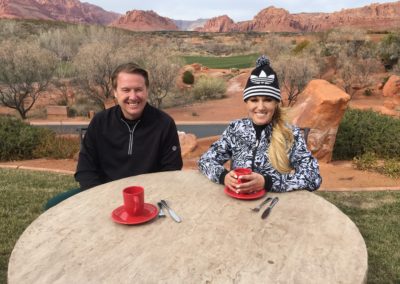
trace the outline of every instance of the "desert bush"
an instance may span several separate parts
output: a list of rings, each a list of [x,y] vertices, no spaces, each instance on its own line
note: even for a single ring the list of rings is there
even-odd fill
[[[52,158],[71,158],[75,153],[79,151],[79,138],[57,137],[54,131],[44,128],[31,126],[16,118],[5,116],[0,116],[0,137],[3,137],[0,141],[0,160],[3,161],[18,160],[47,157]]]
[[[333,154],[333,159],[337,160],[346,159],[352,159],[355,157],[359,157],[366,153],[374,153],[377,158],[381,158],[388,159],[394,157],[400,157],[400,120],[398,119],[376,113],[371,110],[365,111],[352,109],[348,109],[345,113],[340,124],[336,138]]]
[[[27,159],[33,158],[33,152],[39,142],[40,137],[43,133],[43,129],[35,128],[29,125],[18,119],[12,117],[4,116],[0,116],[0,160],[5,161]]]
[[[364,92],[363,94],[366,96],[372,96],[373,92],[370,88],[367,88]]]
[[[347,53],[345,49],[338,54],[336,62],[338,69],[338,74],[343,82],[343,88],[349,95],[353,95],[352,86],[356,85],[365,86],[371,85],[371,75],[378,71],[379,66],[381,66],[380,62],[376,59],[371,57],[364,57],[369,56],[364,53],[357,53]]]
[[[68,111],[68,115],[69,117],[80,116],[88,116],[89,111],[92,110],[96,112],[100,112],[103,108],[103,104],[99,104],[98,100],[93,100],[93,98],[89,96],[80,94],[77,94],[75,100],[74,104],[69,105]]]
[[[296,100],[298,95],[302,92],[310,80],[315,77],[319,74],[319,67],[314,59],[310,57],[302,56],[280,56],[276,61],[272,61],[272,67],[276,70],[279,80],[280,86],[285,89],[288,95],[288,102],[289,106],[293,104]]]
[[[378,53],[381,60],[387,70],[392,70],[393,66],[397,64],[400,58],[400,33],[391,33],[387,35],[379,42],[378,47]]]
[[[191,71],[187,70],[183,72],[182,79],[183,83],[191,85],[194,83],[194,78],[195,80],[193,73]]]
[[[64,61],[71,61],[72,59],[78,52],[80,45],[85,42],[86,34],[84,28],[81,26],[69,26],[65,29],[54,29],[47,31],[41,33],[38,38],[39,43],[41,47],[47,49],[56,54],[59,60]]]
[[[376,167],[378,163],[378,159],[376,154],[373,152],[367,152],[358,157],[354,157],[353,159],[353,163],[355,164],[357,168],[361,170],[365,170],[372,169]]]
[[[376,154],[372,152],[367,152],[362,155],[353,159],[353,163],[357,169],[364,170],[368,170],[381,173],[382,174],[388,176],[392,178],[400,178],[400,156],[396,159],[390,158],[392,159],[379,160]]]
[[[274,61],[278,56],[283,56],[281,55],[289,54],[291,50],[291,43],[289,42],[281,36],[274,34],[268,34],[264,43],[261,48],[260,53],[263,54],[267,55],[269,57]]]
[[[296,55],[300,53],[310,45],[310,41],[306,40],[301,41],[300,43],[296,44],[296,45],[292,51],[294,55],[295,54]]]
[[[68,137],[58,136],[52,131],[43,128],[42,135],[40,141],[33,151],[32,153],[34,158],[46,158],[61,159],[72,158],[79,150],[80,146],[79,137]]]
[[[192,90],[192,93],[195,99],[198,100],[219,99],[224,97],[227,88],[224,80],[220,78],[216,78],[212,77],[202,76],[196,82]]]

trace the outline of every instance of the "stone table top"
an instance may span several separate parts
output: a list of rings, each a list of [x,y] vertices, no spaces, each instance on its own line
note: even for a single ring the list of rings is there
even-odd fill
[[[43,213],[27,228],[16,243],[9,261],[8,284],[21,283],[318,283],[362,283],[366,281],[367,265],[367,252],[365,243],[358,229],[352,221],[332,204],[311,192],[301,191],[286,193],[268,193],[267,196],[279,196],[279,201],[267,219],[261,219],[261,212],[255,213],[249,209],[260,203],[262,199],[249,201],[235,199],[225,194],[222,185],[215,184],[196,171],[177,171],[142,175],[119,180],[90,189],[72,197]],[[180,224],[169,218],[156,218],[147,223],[139,225],[121,225],[111,220],[111,212],[123,203],[122,189],[133,184],[145,187],[145,202],[154,204],[164,198],[183,220]]]

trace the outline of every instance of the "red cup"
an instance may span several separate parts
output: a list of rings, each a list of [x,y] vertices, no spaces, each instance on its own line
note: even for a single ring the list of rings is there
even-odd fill
[[[235,169],[234,170],[234,171],[237,177],[237,181],[239,185],[240,184],[248,181],[249,180],[241,179],[241,176],[246,175],[248,175],[252,173],[252,170],[247,168],[237,168]]]
[[[142,213],[144,206],[144,188],[140,186],[130,186],[132,187],[128,187],[123,190],[123,195],[125,211],[130,215],[132,216],[139,215]]]

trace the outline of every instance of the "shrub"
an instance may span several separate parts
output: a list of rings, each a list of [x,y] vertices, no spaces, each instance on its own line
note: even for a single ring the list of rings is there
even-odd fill
[[[18,119],[10,117],[0,117],[0,160],[5,161],[27,159],[33,158],[33,151],[38,144],[42,133],[41,129],[32,127]]]
[[[354,163],[358,169],[365,170],[376,168],[378,161],[376,154],[372,152],[366,152],[366,153],[362,155],[359,157],[355,157],[353,160]]]
[[[194,76],[191,71],[187,70],[183,73],[182,78],[183,83],[191,85],[194,83]]]
[[[203,76],[199,78],[194,86],[192,91],[194,98],[198,100],[217,99],[223,98],[226,91],[226,84],[224,80],[220,78],[216,78]]]
[[[296,45],[292,51],[295,55],[299,54],[300,53],[306,48],[309,46],[310,42],[311,41],[305,40],[302,41]]]
[[[371,89],[367,88],[364,92],[364,95],[367,96],[372,96],[373,92]]]
[[[47,129],[43,129],[43,134],[38,145],[33,151],[33,157],[36,158],[44,158],[42,157],[58,159],[73,158],[74,154],[76,154],[79,150],[80,146],[78,137],[67,137],[57,136],[54,132]]]
[[[376,113],[371,110],[367,111],[348,109],[345,113],[339,127],[333,153],[333,158],[337,160],[344,159],[352,159],[355,157],[359,157],[368,152],[375,153],[377,158],[385,158],[400,157],[400,120],[398,119]]]
[[[397,159],[393,159],[393,158],[381,161],[378,161],[377,157],[375,153],[368,152],[358,157],[353,158],[353,162],[357,169],[375,171],[392,178],[400,178],[400,161],[398,156]]]
[[[10,117],[0,117],[0,145],[0,161],[20,160],[45,157],[56,158],[71,158],[75,153],[79,151],[79,139],[75,138],[57,137],[53,131],[45,128],[31,126],[21,121],[21,120]]]

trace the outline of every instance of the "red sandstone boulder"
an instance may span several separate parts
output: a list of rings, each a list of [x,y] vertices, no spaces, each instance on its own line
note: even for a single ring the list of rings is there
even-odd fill
[[[400,76],[392,75],[385,84],[383,88],[383,93],[382,93],[384,97],[400,96]]]
[[[324,80],[311,80],[304,91],[299,96],[294,106],[290,109],[289,113],[292,123],[300,127],[306,127],[311,129],[308,138],[308,146],[312,153],[319,161],[326,162],[331,161],[336,135],[339,125],[350,98],[350,96],[338,87]]]
[[[197,137],[193,134],[187,134],[184,132],[182,132],[178,131],[179,138],[181,149],[181,155],[183,159],[196,149],[197,145]]]

